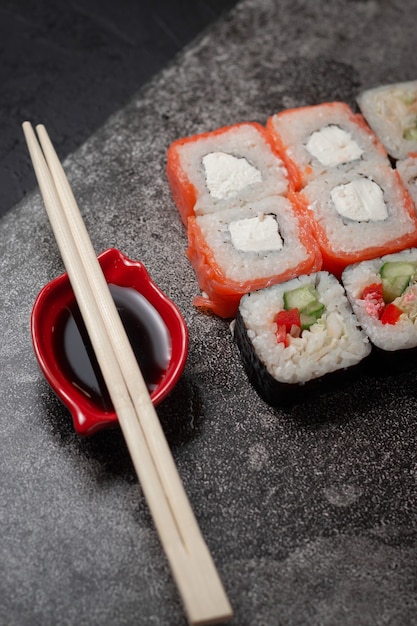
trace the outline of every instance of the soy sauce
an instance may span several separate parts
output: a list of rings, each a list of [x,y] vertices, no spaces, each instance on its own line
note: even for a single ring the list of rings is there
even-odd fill
[[[110,284],[109,288],[128,336],[149,392],[153,391],[158,385],[167,369],[171,355],[171,341],[167,327],[157,311],[146,298],[134,289]],[[56,334],[56,350],[61,367],[72,384],[103,411],[110,412],[114,410],[82,318],[78,306],[75,304],[65,310],[59,322]]]

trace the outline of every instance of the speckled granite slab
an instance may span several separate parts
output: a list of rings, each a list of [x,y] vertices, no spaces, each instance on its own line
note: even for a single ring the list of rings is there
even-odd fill
[[[417,6],[412,0],[307,2],[296,0],[246,0],[185,52],[64,163],[97,252],[113,245],[144,262],[155,281],[179,305],[190,330],[190,356],[180,384],[158,411],[190,499],[233,606],[237,626],[366,625],[413,625],[417,609],[416,560],[417,392],[415,371],[374,381],[365,380],[285,414],[262,403],[248,383],[226,321],[202,314],[191,306],[198,285],[185,255],[186,237],[165,179],[165,152],[170,142],[178,137],[245,120],[264,122],[269,115],[283,108],[340,99],[353,106],[358,90],[386,82],[416,79],[414,46]],[[185,625],[184,612],[119,430],[81,439],[74,433],[68,412],[60,405],[41,375],[31,348],[29,321],[32,304],[40,288],[63,269],[39,195],[36,190],[1,220],[1,340],[0,547],[0,624],[7,626]]]

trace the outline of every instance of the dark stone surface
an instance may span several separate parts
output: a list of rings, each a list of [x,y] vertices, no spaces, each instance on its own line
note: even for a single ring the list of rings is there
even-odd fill
[[[180,384],[158,411],[189,497],[235,611],[234,624],[241,626],[362,625],[414,625],[416,612],[417,387],[415,370],[381,379],[362,378],[347,388],[296,408],[288,415],[263,403],[248,383],[226,322],[195,310],[191,302],[198,286],[185,256],[186,237],[165,179],[165,154],[169,143],[177,137],[248,119],[262,121],[281,108],[340,98],[353,105],[359,88],[416,78],[413,49],[417,8],[413,0],[315,3],[298,0],[245,0],[152,81],[64,162],[97,252],[113,245],[144,262],[154,280],[181,308],[190,330],[190,356]],[[121,435],[116,429],[82,440],[74,433],[69,416],[42,378],[30,345],[29,316],[38,290],[63,269],[38,192],[31,193],[1,219],[2,346],[0,474],[1,478],[0,623],[10,626],[63,625],[185,625],[184,614]]]
[[[23,0],[0,0],[0,84],[1,88],[0,111],[0,217],[34,187],[35,181],[20,128],[22,121],[28,119],[34,123],[43,123],[54,132],[56,146],[63,156],[74,150],[106,121],[108,116],[119,108],[148,80],[223,12],[236,4],[236,0],[153,0],[149,2],[126,0],[115,2],[108,0],[41,0],[34,2]]]

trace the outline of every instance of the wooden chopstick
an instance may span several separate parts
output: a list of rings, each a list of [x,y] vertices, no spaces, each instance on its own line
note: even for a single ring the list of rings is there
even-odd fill
[[[40,146],[30,122],[23,122],[23,129],[47,213],[79,307],[111,398],[136,471],[183,602],[189,624],[211,624],[228,621],[232,616],[232,610],[209,551],[199,528],[183,486],[142,375],[111,295],[66,176],[44,126],[36,126]]]

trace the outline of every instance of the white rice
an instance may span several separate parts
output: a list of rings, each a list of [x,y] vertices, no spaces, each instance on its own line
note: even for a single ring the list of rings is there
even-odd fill
[[[384,164],[370,164],[362,167],[360,172],[354,171],[348,173],[342,172],[334,172],[319,177],[308,184],[302,192],[306,198],[310,209],[314,214],[314,218],[323,229],[332,249],[337,253],[352,253],[374,247],[383,246],[415,231],[416,226],[407,209],[403,187],[391,167]],[[346,185],[356,178],[364,176],[375,182],[382,189],[387,215],[386,219],[380,220],[359,221],[344,218],[336,211],[332,196],[332,190],[341,185]]]
[[[406,138],[410,129],[417,129],[417,81],[405,82],[381,86],[364,91],[358,96],[357,101],[363,115],[391,156],[396,159],[403,159],[407,157],[408,153],[417,151],[417,141],[415,137],[411,140]]]
[[[178,147],[180,162],[185,175],[197,190],[197,201],[193,212],[202,215],[274,194],[286,194],[288,190],[287,172],[281,160],[271,148],[255,124],[244,123],[227,128],[221,133],[208,134]],[[207,157],[213,154],[219,156],[219,166],[217,174],[215,160]],[[224,162],[226,162],[229,181],[225,175]],[[248,170],[252,174],[247,176]]]
[[[374,345],[384,350],[389,351],[417,347],[417,319],[411,319],[406,315],[402,315],[396,324],[384,324],[379,320],[369,315],[366,310],[366,302],[361,299],[364,288],[368,285],[381,282],[379,271],[385,261],[409,261],[417,263],[417,248],[411,248],[398,253],[388,255],[375,259],[356,264],[345,269],[342,275],[342,280],[348,298],[361,326],[365,331]]]
[[[417,207],[417,155],[413,155],[406,158],[397,161],[396,166],[398,172],[403,183],[410,194],[416,207]]]
[[[376,139],[371,130],[367,130],[365,125],[359,125],[347,105],[335,102],[285,111],[272,116],[267,126],[280,137],[287,150],[289,156],[303,172],[304,184],[318,175],[337,169],[348,171],[359,164],[370,160],[374,162],[387,162],[387,156],[376,145]],[[335,147],[333,155],[327,149],[321,160],[308,149],[315,135],[320,131],[328,130],[334,126],[343,131],[340,138],[335,137]],[[351,150],[347,150],[348,144],[352,145]]]
[[[210,248],[218,265],[229,280],[240,283],[261,278],[266,278],[281,274],[306,262],[310,255],[303,242],[303,233],[300,229],[291,203],[288,199],[281,196],[273,196],[247,205],[196,217],[196,222],[200,228],[207,244]],[[255,218],[264,215],[276,215],[275,225],[278,229],[283,244],[280,250],[261,250],[257,252],[247,252],[235,248],[232,242],[231,224],[247,218]]]
[[[303,383],[331,372],[349,367],[358,363],[370,353],[371,348],[367,336],[359,327],[356,319],[352,312],[342,287],[335,277],[325,271],[307,276],[301,276],[285,283],[247,294],[241,298],[239,310],[256,353],[271,375],[277,380],[284,383]],[[303,331],[301,338],[292,338],[289,346],[285,348],[283,343],[277,342],[276,335],[277,326],[274,320],[278,312],[284,308],[283,299],[284,292],[306,285],[316,286],[321,301],[325,306],[325,312],[320,320],[308,330]]]

